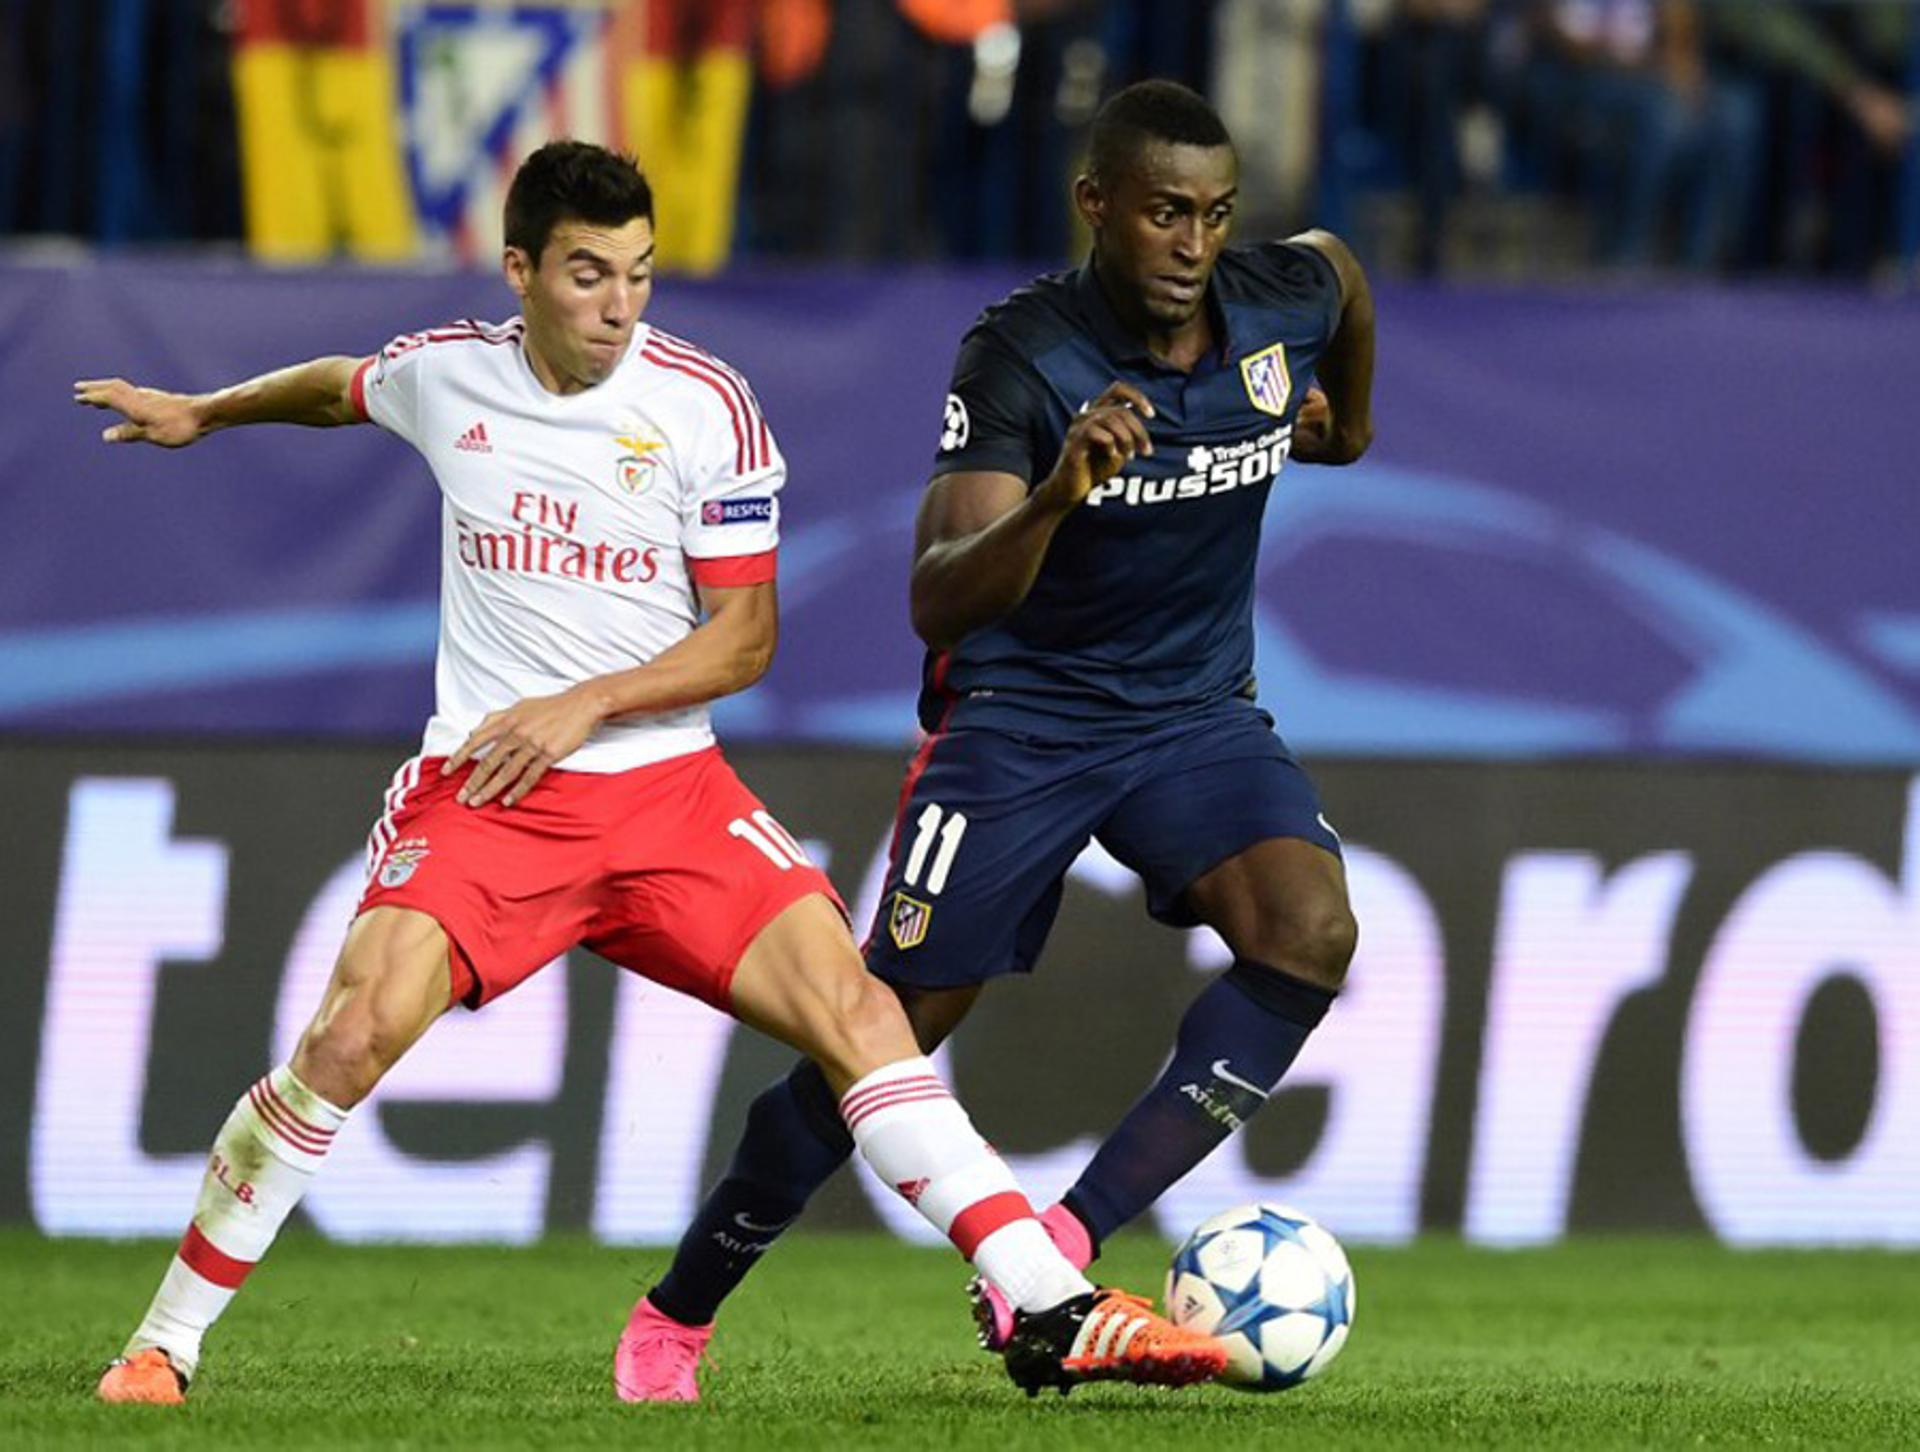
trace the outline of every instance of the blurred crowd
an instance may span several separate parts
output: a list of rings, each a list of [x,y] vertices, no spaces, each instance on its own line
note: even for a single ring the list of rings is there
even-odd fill
[[[555,0],[547,8],[633,28],[652,68],[639,70],[624,140],[649,159],[668,138],[697,129],[721,139],[690,154],[708,182],[682,209],[725,215],[696,245],[709,266],[734,257],[863,261],[1064,257],[1077,245],[1064,193],[1094,108],[1113,89],[1149,74],[1181,79],[1213,97],[1242,147],[1245,225],[1275,231],[1315,223],[1343,230],[1381,268],[1426,274],[1535,276],[1595,269],[1862,276],[1911,271],[1920,242],[1920,148],[1913,142],[1920,39],[1906,0]],[[246,193],[275,185],[275,167],[246,158],[245,89],[236,36],[248,28],[295,45],[327,46],[405,12],[411,0],[0,0],[0,238],[70,237],[104,245],[242,242],[257,224]],[[419,187],[440,140],[417,103],[393,132],[394,188]],[[299,94],[289,103],[325,141],[327,107]],[[740,55],[734,71],[701,66],[715,46]]]
[[[1911,86],[1920,82],[1913,7],[1898,0],[1819,4],[1785,0],[1382,0],[1367,28],[1361,126],[1380,143],[1372,165],[1414,198],[1410,261],[1423,272],[1445,268],[1463,247],[1449,232],[1462,203],[1504,197],[1576,205],[1580,225],[1572,254],[1607,267],[1866,273],[1909,247],[1914,163]]]

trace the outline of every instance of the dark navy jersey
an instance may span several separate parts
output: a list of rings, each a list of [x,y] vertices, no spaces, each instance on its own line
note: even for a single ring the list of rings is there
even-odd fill
[[[1031,591],[1014,613],[927,660],[919,714],[926,729],[972,725],[1043,735],[1136,727],[1252,689],[1252,598],[1259,533],[1268,493],[1290,450],[1293,423],[1318,359],[1340,320],[1339,278],[1323,253],[1303,244],[1268,243],[1223,250],[1207,293],[1216,346],[1189,373],[1161,364],[1117,320],[1089,263],[1081,269],[1042,277],[986,311],[961,342],[934,474],[988,470],[1018,475],[1032,487],[1049,477],[1075,414],[1116,380],[1133,384],[1153,403],[1152,456],[1138,456],[1069,515],[1054,536]]]

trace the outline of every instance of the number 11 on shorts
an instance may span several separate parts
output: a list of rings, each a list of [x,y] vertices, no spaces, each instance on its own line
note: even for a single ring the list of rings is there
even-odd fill
[[[903,873],[903,884],[908,887],[921,887],[921,874],[932,852],[932,864],[925,879],[924,890],[930,896],[936,896],[943,890],[968,824],[968,818],[961,812],[945,813],[938,804],[928,803],[916,821],[916,836],[910,849]],[[938,851],[933,850],[937,839]]]

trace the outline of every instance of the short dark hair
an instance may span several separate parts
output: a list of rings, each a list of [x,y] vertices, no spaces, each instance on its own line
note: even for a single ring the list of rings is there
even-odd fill
[[[539,147],[520,164],[509,189],[504,208],[504,241],[524,251],[536,264],[556,225],[567,218],[605,226],[620,226],[638,217],[653,221],[653,193],[635,158],[595,144],[573,140],[557,140]]]
[[[1114,94],[1099,109],[1092,123],[1087,170],[1097,180],[1109,183],[1125,173],[1144,145],[1156,142],[1206,147],[1231,146],[1231,138],[1219,115],[1202,96],[1185,86],[1172,81],[1155,79],[1135,83]]]

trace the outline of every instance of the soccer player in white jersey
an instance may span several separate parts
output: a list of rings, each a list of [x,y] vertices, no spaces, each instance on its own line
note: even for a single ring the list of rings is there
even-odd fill
[[[420,753],[399,768],[369,840],[369,882],[322,1000],[293,1056],[247,1089],[218,1133],[192,1219],[147,1313],[97,1388],[104,1401],[179,1403],[199,1363],[202,1340],[298,1202],[350,1112],[446,1009],[481,1007],[575,944],[713,1005],[816,1059],[867,1161],[1019,1305],[1025,1334],[1007,1352],[1008,1373],[1026,1389],[1106,1378],[1181,1385],[1216,1375],[1225,1363],[1219,1343],[1170,1326],[1136,1298],[1095,1288],[1056,1251],[1018,1187],[921,1054],[894,995],[866,973],[832,885],[724,762],[709,730],[708,702],[750,686],[768,667],[776,637],[774,569],[783,463],[744,379],[713,357],[640,321],[652,288],[652,193],[631,160],[581,142],[553,142],[523,163],[506,199],[504,268],[521,316],[503,327],[466,322],[401,336],[371,358],[323,357],[204,395],[178,395],[111,379],[76,383],[76,401],[122,414],[104,439],[181,447],[225,426],[274,422],[325,426],[374,421],[424,454],[443,493],[442,597],[435,708]],[[696,1387],[646,1384],[650,1341],[687,1332],[640,1303],[615,1349],[614,1387],[625,1400],[693,1399]]]

